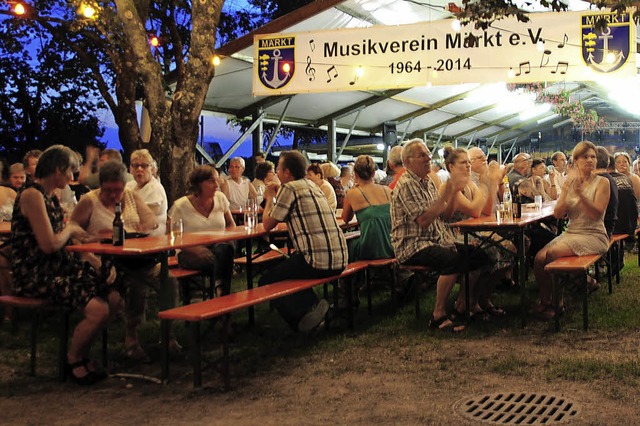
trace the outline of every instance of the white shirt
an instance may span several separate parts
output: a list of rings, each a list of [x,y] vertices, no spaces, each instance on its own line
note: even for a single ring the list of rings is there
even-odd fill
[[[249,186],[252,183],[245,177],[241,177],[241,183],[235,182],[232,178],[228,178],[227,180],[229,192],[229,200],[231,210],[239,210],[245,207],[245,203],[249,198],[250,191]]]
[[[157,220],[159,226],[150,235],[164,235],[166,232],[166,227],[168,203],[165,189],[159,181],[155,178],[151,176],[151,180],[141,188],[139,188],[135,180],[127,182],[126,188],[137,194],[147,205],[156,216]]]
[[[187,196],[182,197],[176,200],[169,213],[172,219],[183,219],[184,232],[215,231],[224,230],[226,226],[225,217],[225,213],[230,211],[229,202],[224,194],[220,191],[216,191],[214,195],[214,205],[212,210],[207,217],[198,212],[189,200]]]
[[[329,205],[332,210],[335,211],[337,207],[337,200],[334,188],[332,186],[329,182],[323,179],[322,183],[320,186],[320,188],[324,194],[327,199]]]

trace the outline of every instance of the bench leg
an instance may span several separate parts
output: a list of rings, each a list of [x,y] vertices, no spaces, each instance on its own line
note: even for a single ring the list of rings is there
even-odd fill
[[[372,295],[371,282],[370,269],[369,267],[365,269],[364,273],[364,277],[367,295],[367,311],[369,316],[373,315],[372,314]]]
[[[161,344],[162,348],[161,367],[161,379],[163,383],[168,382],[169,374],[169,322],[166,320],[161,320]]]
[[[607,253],[605,262],[606,264],[607,273],[608,287],[609,294],[612,294],[612,284],[613,276],[612,269],[614,264],[613,261],[613,256],[614,258],[612,251],[617,249],[617,244],[614,244],[611,248]]]
[[[223,315],[222,326],[223,324],[223,359],[222,372],[224,384],[224,388],[225,392],[230,390],[230,385],[229,362],[229,340],[228,333],[229,327],[230,315]]]
[[[60,308],[60,320],[61,322],[59,332],[59,343],[58,366],[58,380],[63,383],[66,379],[66,374],[65,367],[67,359],[67,352],[68,340],[70,324],[70,317],[71,313],[68,309]]]
[[[589,272],[585,271],[583,277],[584,288],[583,295],[583,327],[584,331],[588,330],[588,283],[587,279],[588,273]]]
[[[556,332],[560,331],[560,296],[562,293],[562,283],[560,277],[555,274],[552,278],[553,297],[554,309],[555,314],[554,317],[554,324]]]
[[[354,328],[354,312],[353,299],[354,289],[356,278],[355,280],[355,275],[344,279],[344,282],[347,300],[347,323],[350,330]]]
[[[200,326],[200,322],[194,322],[191,327],[191,343],[192,345],[191,352],[193,371],[193,381],[194,388],[200,388],[202,384],[201,353],[201,343]]]
[[[40,313],[37,309],[36,311],[34,311],[32,316],[31,335],[31,342],[30,365],[30,375],[35,376],[36,367],[37,347],[37,337],[38,329],[40,321]]]
[[[420,279],[416,282],[414,282],[415,288],[414,287],[415,297],[415,313],[416,321],[419,321],[420,317],[420,289],[422,285],[422,277],[420,274]],[[416,272],[416,273],[421,274],[421,273]]]

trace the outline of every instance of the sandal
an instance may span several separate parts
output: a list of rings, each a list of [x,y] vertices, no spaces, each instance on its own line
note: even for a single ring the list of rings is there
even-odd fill
[[[88,369],[86,361],[84,359],[73,363],[65,362],[65,370],[66,376],[72,379],[76,383],[84,386],[88,385],[92,385],[103,379],[105,377],[102,377],[96,373]],[[74,372],[74,370],[81,367],[83,367],[87,372],[87,374],[83,376],[77,376]]]
[[[437,320],[432,316],[429,322],[429,328],[445,332],[460,332],[464,331],[465,327],[464,325],[455,322],[445,315]]]
[[[88,371],[94,373],[102,379],[108,377],[108,373],[101,363],[95,360],[92,360],[88,358],[84,358],[83,361],[85,366]]]
[[[592,294],[600,288],[600,285],[597,280],[590,276],[587,276],[587,284],[588,294]]]
[[[149,357],[145,352],[139,343],[135,343],[126,348],[126,356],[131,360],[143,363],[150,363],[151,361]]]

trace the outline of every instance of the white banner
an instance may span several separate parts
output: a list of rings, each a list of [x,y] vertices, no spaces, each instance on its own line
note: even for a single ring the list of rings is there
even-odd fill
[[[596,75],[611,74],[619,77],[636,75],[636,29],[628,12],[623,15],[601,12],[557,12],[529,14],[529,23],[518,22],[515,18],[497,21],[487,30],[471,30],[476,42],[471,46],[464,43],[470,29],[466,27],[457,32],[452,29],[452,20],[397,26],[378,26],[366,28],[261,35],[254,37],[254,66],[253,95],[268,95],[359,90],[379,90],[412,87],[430,84],[443,85],[464,83],[507,82],[512,83],[566,81],[591,81]],[[603,16],[609,24],[607,30],[599,32],[594,29],[594,23]]]

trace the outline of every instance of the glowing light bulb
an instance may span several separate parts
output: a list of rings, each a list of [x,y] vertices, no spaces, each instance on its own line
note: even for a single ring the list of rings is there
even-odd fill
[[[212,63],[214,66],[218,66],[220,64],[221,60],[219,56],[215,55],[214,56],[212,59]]]
[[[459,19],[456,19],[452,21],[451,26],[454,31],[459,32],[461,29],[461,23]]]
[[[89,6],[84,6],[82,11],[82,15],[86,18],[92,18],[95,14],[95,10],[93,7]]]
[[[515,77],[515,73],[513,69],[509,69],[508,73],[507,74],[508,78],[511,79]]]
[[[356,69],[356,76],[359,78],[363,76],[364,74],[364,69],[360,66],[359,65]]]
[[[290,71],[290,64],[288,63],[284,63],[282,67],[282,69],[285,73],[289,73]]]
[[[149,39],[149,43],[154,47],[158,47],[159,43],[159,39],[154,35],[152,35]]]
[[[543,52],[545,49],[545,42],[541,40],[539,41],[538,41],[536,46],[538,51]]]
[[[615,62],[615,54],[610,52],[606,55],[606,57],[605,59],[608,64],[611,64]]]
[[[13,9],[13,11],[16,15],[20,16],[25,14],[26,12],[26,10],[23,4],[19,3],[16,3]]]
[[[379,143],[376,145],[376,149],[381,151],[384,150],[385,146],[383,143]]]

